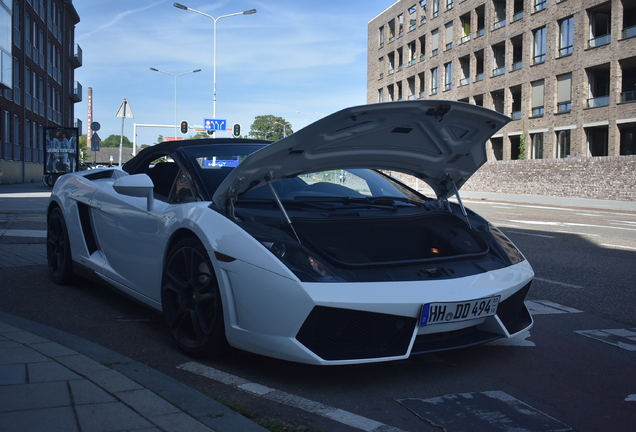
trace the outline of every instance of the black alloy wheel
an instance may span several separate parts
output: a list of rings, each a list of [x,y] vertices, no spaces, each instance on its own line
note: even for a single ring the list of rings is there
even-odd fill
[[[47,222],[47,261],[51,279],[56,283],[62,285],[66,285],[72,282],[74,276],[72,268],[72,261],[70,243],[67,229],[63,214],[59,207],[55,207],[50,213]]]
[[[196,357],[207,357],[221,354],[227,346],[219,286],[207,252],[200,242],[193,238],[185,238],[177,243],[169,252],[163,272],[162,283],[162,303],[163,315],[173,341],[187,354]]]

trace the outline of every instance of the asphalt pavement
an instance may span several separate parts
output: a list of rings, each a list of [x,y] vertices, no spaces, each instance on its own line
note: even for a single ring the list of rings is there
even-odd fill
[[[99,432],[122,431],[218,431],[237,432],[266,431],[262,427],[209,397],[166,375],[120,354],[74,335],[16,316],[0,312],[0,430],[5,432],[44,431],[94,431]],[[40,183],[0,185],[0,268],[46,265],[46,207],[52,189]],[[460,194],[468,207],[473,200],[622,211],[636,211],[636,202],[503,194],[465,191]]]

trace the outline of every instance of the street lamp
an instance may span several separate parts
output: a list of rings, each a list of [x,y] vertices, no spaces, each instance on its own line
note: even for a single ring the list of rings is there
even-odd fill
[[[216,98],[217,100],[216,84],[216,27],[217,21],[222,18],[224,18],[239,15],[248,15],[257,13],[256,9],[253,9],[241,12],[225,15],[220,16],[216,18],[208,14],[195,10],[183,5],[178,3],[174,3],[174,7],[179,8],[177,9],[187,10],[203,15],[212,19],[214,24],[213,27],[213,59],[214,63],[213,70],[213,118],[216,119]]]
[[[201,71],[201,69],[186,72],[178,74],[174,74],[157,69],[151,67],[150,70],[153,71],[158,72],[172,76],[174,79],[174,123],[175,127],[174,134],[175,140],[177,140],[177,126],[178,122],[177,118],[177,78],[180,76],[192,73],[196,73]]]

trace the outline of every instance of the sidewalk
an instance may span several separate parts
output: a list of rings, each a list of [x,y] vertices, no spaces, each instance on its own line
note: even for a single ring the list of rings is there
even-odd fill
[[[22,318],[0,312],[0,430],[4,432],[50,431],[71,432],[159,431],[192,432],[216,431],[225,432],[265,432],[264,428],[210,398],[175,380],[147,366],[98,345],[75,336]]]

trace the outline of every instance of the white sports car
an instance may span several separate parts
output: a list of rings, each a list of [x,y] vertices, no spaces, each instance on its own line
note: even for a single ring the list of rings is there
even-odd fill
[[[313,364],[347,364],[405,359],[413,354],[464,347],[514,335],[529,328],[533,322],[524,302],[534,275],[531,266],[513,244],[494,226],[463,206],[457,191],[486,160],[485,142],[510,119],[482,107],[452,101],[426,100],[360,106],[339,111],[275,143],[237,139],[209,139],[162,143],[145,149],[120,169],[102,169],[66,174],[55,184],[48,210],[47,250],[50,275],[55,283],[68,284],[75,274],[97,278],[163,314],[171,337],[180,349],[192,356],[216,355],[230,346],[267,356]],[[393,177],[397,172],[416,177],[418,183],[431,189],[437,197],[427,197]],[[457,203],[447,200],[457,195]]]

